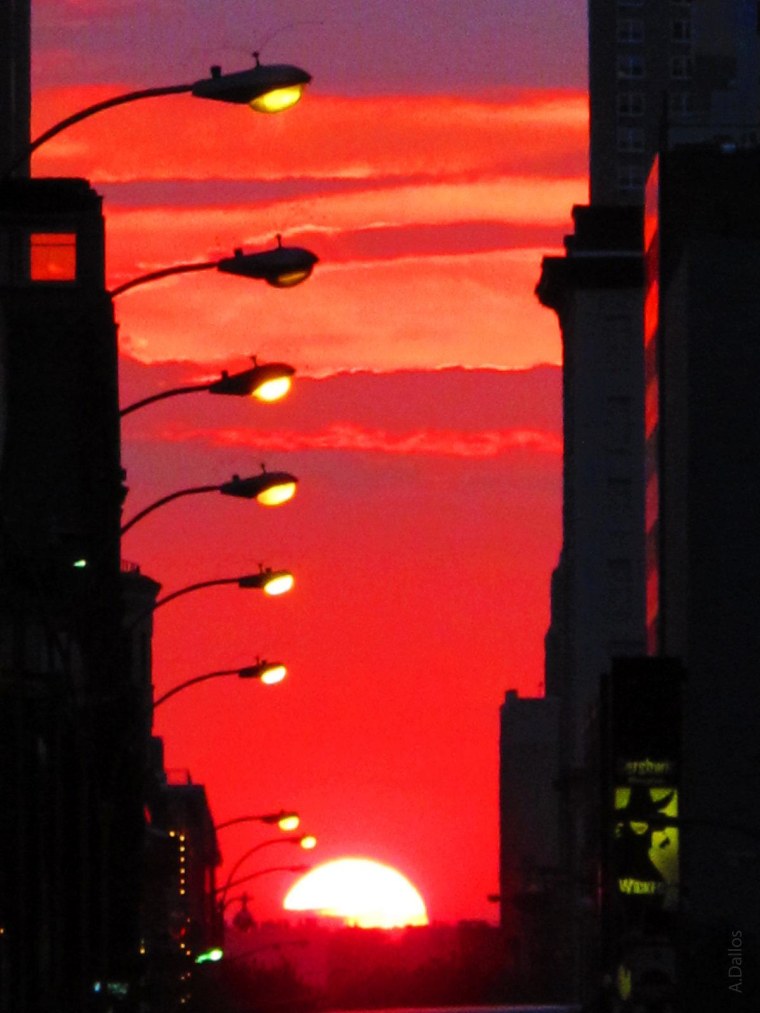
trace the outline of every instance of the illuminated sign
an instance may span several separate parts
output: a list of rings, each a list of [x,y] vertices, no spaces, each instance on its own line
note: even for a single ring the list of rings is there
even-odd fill
[[[676,823],[678,816],[678,790],[674,786],[662,785],[651,787],[645,784],[619,785],[615,790],[614,862],[616,879],[619,892],[630,897],[648,898],[668,909],[676,904],[679,873],[679,833]],[[646,760],[632,761],[629,765],[640,769],[661,766]]]

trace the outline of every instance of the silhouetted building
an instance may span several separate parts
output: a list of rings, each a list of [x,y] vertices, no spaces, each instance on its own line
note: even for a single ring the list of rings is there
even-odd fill
[[[20,177],[28,174],[28,159],[23,158],[30,141],[31,98],[30,77],[31,55],[31,0],[5,0],[0,7],[0,176],[4,176],[8,167],[21,160],[16,172]]]
[[[591,983],[585,969],[596,946],[596,911],[589,901],[588,870],[584,859],[594,827],[585,802],[596,795],[588,781],[589,729],[597,706],[600,680],[614,657],[641,654],[645,650],[644,551],[644,484],[642,306],[641,211],[626,207],[575,207],[573,213],[575,232],[565,239],[566,256],[544,258],[537,297],[558,314],[563,344],[563,529],[561,559],[552,579],[551,622],[546,638],[545,682],[547,694],[559,703],[558,772],[554,790],[559,792],[559,890],[570,947],[567,955],[571,994],[578,994]]]
[[[215,871],[221,861],[216,834],[204,786],[194,783],[187,772],[164,772],[162,742],[154,738],[154,779],[147,803],[149,821],[146,830],[146,860],[142,896],[142,947],[145,959],[146,992],[161,1008],[182,1006],[192,995],[195,960],[212,948],[223,946],[223,924],[217,897]]]
[[[116,971],[125,952],[137,946],[137,911],[132,901],[138,855],[139,788],[129,743],[136,703],[122,664],[119,577],[119,529],[122,492],[119,458],[116,339],[111,300],[105,288],[102,202],[84,180],[16,180],[0,183],[0,316],[4,338],[6,435],[0,474],[0,694],[0,793],[5,826],[0,863],[8,971],[0,988],[9,1009],[80,1009],[88,986]]]
[[[650,653],[681,658],[688,674],[683,696],[682,964],[680,980],[688,1002],[711,994],[717,1004],[726,983],[725,941],[738,931],[742,941],[744,997],[757,988],[760,935],[760,815],[756,784],[760,767],[760,686],[756,673],[760,636],[760,528],[756,518],[760,497],[760,426],[755,408],[760,380],[760,188],[760,150],[739,151],[726,147],[681,149],[663,154],[652,177],[647,208],[649,298],[646,324],[648,480],[647,511],[648,563],[648,624]]]
[[[566,993],[570,983],[562,980],[563,969],[569,966],[568,958],[562,959],[563,939],[561,934],[563,893],[560,882],[558,827],[559,794],[554,786],[559,773],[559,709],[557,700],[549,697],[521,699],[516,690],[508,690],[501,711],[500,740],[500,922],[506,945],[509,969],[517,994],[539,998],[559,997]],[[546,975],[549,965],[554,969],[550,977]],[[549,786],[547,790],[536,790],[539,785]]]
[[[718,860],[720,830],[695,832],[727,776],[729,755],[748,768],[758,764],[740,735],[734,743],[728,730],[740,713],[757,715],[757,701],[745,665],[754,652],[757,553],[750,503],[757,502],[753,460],[758,425],[737,406],[750,405],[757,378],[756,358],[749,334],[758,330],[752,280],[757,278],[755,213],[758,172],[751,152],[743,170],[725,160],[737,149],[756,150],[760,117],[760,41],[757,4],[741,0],[650,2],[646,0],[589,0],[590,157],[591,207],[574,209],[575,234],[567,240],[565,258],[545,258],[537,294],[559,314],[565,355],[563,399],[565,440],[563,550],[552,584],[552,620],[546,643],[546,688],[561,701],[562,860],[578,907],[594,858],[594,835],[603,832],[591,807],[595,780],[609,772],[599,768],[598,748],[603,737],[595,692],[619,658],[649,650],[680,660],[688,672],[684,693],[683,814],[682,904],[694,931],[678,943],[682,953],[692,952],[703,922],[747,914],[750,907],[732,906],[740,879],[727,868],[712,880],[706,870]],[[665,150],[674,167],[648,217],[644,242],[644,185],[656,152]],[[602,966],[587,963],[582,940],[576,954],[576,994],[589,997]],[[721,799],[724,847],[728,810],[750,798],[733,787]],[[732,861],[756,861],[756,851],[746,834]],[[701,977],[690,965],[681,969],[681,984]],[[651,246],[653,223],[663,241],[656,254]],[[726,889],[710,920],[710,896]],[[700,156],[694,142],[708,144],[713,154]],[[735,439],[737,431],[752,431],[746,444]],[[566,930],[574,933],[577,922],[569,911]]]

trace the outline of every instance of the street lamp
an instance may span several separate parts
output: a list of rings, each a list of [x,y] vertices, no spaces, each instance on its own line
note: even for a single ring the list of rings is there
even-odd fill
[[[281,662],[274,663],[265,661],[257,661],[254,665],[233,669],[219,670],[194,677],[186,680],[169,690],[154,701],[152,707],[153,711],[165,701],[191,686],[212,679],[228,676],[236,676],[242,679],[256,679],[267,685],[271,685],[281,682],[287,674],[287,670]]]
[[[277,825],[281,831],[290,831],[296,829],[301,821],[298,813],[288,810],[281,810],[277,812],[254,815],[242,816],[230,819],[217,824],[214,828],[217,832],[230,826],[247,822],[260,822],[270,825]]]
[[[216,269],[223,273],[264,281],[271,286],[279,288],[290,288],[306,280],[311,274],[319,258],[313,252],[301,247],[283,246],[279,234],[276,246],[270,249],[246,254],[239,248],[235,250],[233,256],[210,261],[182,263],[143,274],[110,290],[111,297],[116,297],[132,289],[169,276],[206,270]]]
[[[297,66],[282,64],[260,65],[258,53],[254,53],[255,64],[253,68],[224,75],[220,66],[211,66],[209,77],[192,83],[135,90],[93,104],[60,121],[37,137],[6,169],[7,176],[24,163],[38,148],[69,127],[105,110],[139,100],[183,93],[197,97],[238,104],[245,104],[257,112],[273,113],[286,110],[298,102],[312,76]]]
[[[148,405],[167,398],[190,393],[199,392],[244,397],[249,396],[267,403],[273,402],[283,397],[290,389],[295,371],[293,367],[284,363],[270,363],[259,365],[254,357],[254,367],[231,375],[223,370],[219,379],[205,383],[182,386],[159,392],[135,402],[120,410],[120,416],[123,417]]]
[[[287,502],[295,494],[298,478],[286,472],[267,472],[262,464],[262,473],[244,479],[234,474],[232,479],[225,483],[185,488],[160,498],[139,512],[121,527],[120,534],[124,535],[137,523],[156,509],[176,499],[186,496],[210,492],[216,492],[245,499],[254,499],[263,506],[275,506]]]
[[[294,576],[288,571],[282,570],[274,571],[270,568],[262,569],[257,573],[244,575],[237,577],[212,579],[198,582],[183,587],[160,598],[148,608],[140,612],[126,628],[127,632],[131,631],[145,619],[159,608],[178,598],[196,591],[211,587],[235,584],[242,589],[258,589],[271,596],[277,596],[290,590],[294,584]]]

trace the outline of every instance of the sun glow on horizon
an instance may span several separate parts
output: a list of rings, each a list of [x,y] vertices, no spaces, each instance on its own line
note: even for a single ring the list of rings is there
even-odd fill
[[[425,904],[420,894],[405,876],[392,867],[370,859],[346,857],[326,862],[309,871],[290,889],[283,902],[286,911],[310,911],[324,916],[341,918],[349,925],[362,928],[391,928],[428,925],[428,918]]]

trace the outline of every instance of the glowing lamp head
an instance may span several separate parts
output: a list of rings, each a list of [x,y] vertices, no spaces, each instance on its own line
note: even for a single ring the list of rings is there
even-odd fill
[[[300,823],[300,818],[297,814],[293,813],[291,814],[287,814],[280,819],[278,821],[277,825],[281,831],[286,832],[297,829]]]
[[[207,388],[210,393],[246,397],[251,396],[262,402],[274,402],[288,393],[292,385],[292,378],[295,372],[294,368],[288,364],[275,362],[259,365],[254,358],[254,367],[231,375],[224,370],[219,379],[209,384]]]
[[[249,104],[253,111],[270,114],[285,111],[299,102],[304,92],[305,84],[294,84],[274,89],[252,99]]]
[[[294,578],[293,574],[287,571],[273,572],[270,577],[263,583],[262,589],[267,595],[276,596],[286,593],[291,590],[294,585]]]
[[[287,672],[286,667],[280,663],[272,663],[265,666],[259,677],[262,683],[266,685],[272,685],[282,682],[286,676]]]
[[[251,392],[253,397],[263,402],[270,403],[279,400],[287,394],[291,388],[293,380],[289,377],[282,377],[266,381]]]
[[[299,101],[307,84],[311,81],[311,75],[299,67],[285,64],[262,65],[255,52],[255,67],[246,70],[223,74],[220,66],[212,66],[210,77],[196,82],[191,89],[193,96],[238,104],[246,104],[256,112],[275,113],[289,109]]]
[[[315,848],[317,844],[317,839],[312,835],[304,835],[300,840],[300,847],[306,850],[311,850]]]
[[[242,478],[236,475],[229,481],[219,486],[219,491],[223,494],[248,499],[255,499],[261,504],[267,506],[275,506],[288,501],[295,494],[297,479],[291,474],[283,472],[269,472],[262,470],[261,474],[250,477]]]
[[[291,481],[282,481],[271,485],[261,491],[256,497],[257,502],[264,506],[277,506],[287,502],[295,496],[296,486],[296,480]]]

